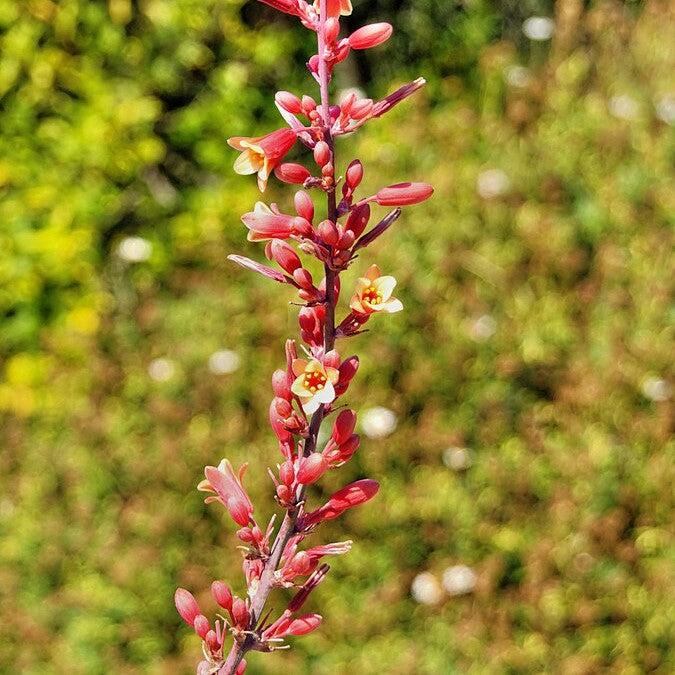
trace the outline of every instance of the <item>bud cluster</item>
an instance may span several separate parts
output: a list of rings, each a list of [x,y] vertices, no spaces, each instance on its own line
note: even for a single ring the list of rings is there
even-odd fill
[[[281,457],[269,473],[274,485],[274,498],[285,515],[278,527],[274,516],[265,526],[257,523],[252,502],[244,486],[245,464],[236,471],[227,459],[205,469],[205,478],[197,487],[208,494],[205,502],[219,502],[239,528],[237,534],[242,548],[246,598],[235,597],[226,583],[216,580],[212,585],[213,600],[224,611],[212,626],[189,591],[178,588],[175,598],[178,613],[202,640],[204,657],[196,672],[229,675],[246,671],[245,654],[251,651],[267,652],[284,647],[284,639],[315,631],[323,618],[317,614],[297,614],[309,596],[330,570],[322,558],[349,552],[352,541],[304,547],[305,542],[322,524],[375,497],[380,485],[366,477],[344,486],[322,504],[309,508],[308,487],[349,461],[360,446],[356,413],[348,407],[338,411],[338,400],[346,394],[360,364],[357,355],[342,357],[335,342],[356,335],[374,314],[399,312],[404,306],[393,294],[396,280],[373,264],[362,274],[348,298],[349,310],[339,323],[335,318],[341,293],[340,274],[356,261],[358,253],[386,232],[401,215],[401,208],[426,200],[434,191],[429,184],[406,182],[385,186],[372,195],[358,195],[365,171],[358,158],[348,163],[341,175],[337,170],[333,138],[353,131],[380,116],[425,84],[421,77],[378,102],[350,94],[338,105],[330,104],[329,89],[333,68],[347,57],[351,50],[378,47],[393,34],[389,23],[374,23],[340,38],[340,17],[351,13],[351,0],[260,0],[267,5],[299,19],[304,26],[317,34],[318,51],[306,65],[320,87],[320,100],[280,90],[274,100],[286,126],[260,137],[234,137],[227,142],[240,153],[233,166],[237,174],[256,174],[261,193],[273,175],[283,182],[300,186],[289,209],[261,201],[241,217],[251,241],[263,241],[268,265],[237,254],[228,256],[233,262],[276,282],[293,286],[301,304],[298,316],[301,349],[293,339],[286,342],[285,364],[273,373],[269,420]],[[274,588],[295,588],[294,597],[275,619],[264,608]],[[308,150],[308,161],[301,163],[284,161],[297,142]],[[333,414],[330,438],[319,448],[318,435],[321,423]],[[303,261],[303,256],[319,260],[324,276],[316,280]],[[324,217],[315,213],[314,193],[322,194],[327,202]],[[394,207],[371,225],[371,209],[379,207]],[[229,651],[224,647],[229,633],[233,637]]]

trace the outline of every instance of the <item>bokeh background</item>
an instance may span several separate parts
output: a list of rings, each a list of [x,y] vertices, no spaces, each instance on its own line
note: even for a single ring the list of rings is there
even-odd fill
[[[356,265],[356,274],[373,260],[397,276],[406,312],[373,322],[372,331],[343,348],[360,352],[363,366],[349,396],[362,412],[364,443],[350,466],[312,491],[318,497],[348,477],[373,476],[383,482],[379,499],[326,528],[321,538],[356,540],[312,601],[326,621],[318,633],[295,641],[291,652],[251,658],[250,673],[378,674],[671,672],[672,600],[672,248],[675,61],[672,5],[664,1],[358,0],[346,27],[387,18],[397,31],[387,47],[355,55],[337,75],[336,89],[356,87],[376,97],[423,73],[430,82],[424,92],[337,147],[343,162],[358,156],[365,162],[367,188],[407,179],[433,182],[435,199],[413,209]],[[0,673],[189,673],[199,656],[198,640],[180,622],[171,603],[175,585],[191,587],[211,611],[208,583],[222,577],[243,591],[231,523],[218,507],[205,507],[195,488],[204,465],[226,457],[251,463],[248,482],[262,515],[272,512],[265,467],[277,459],[266,422],[270,372],[283,362],[283,340],[297,329],[288,291],[227,263],[230,251],[261,258],[238,219],[256,200],[255,180],[235,176],[227,136],[267,131],[280,124],[270,99],[276,89],[315,92],[303,66],[313,47],[308,34],[261,4],[235,0],[0,0]],[[293,190],[273,183],[269,197],[289,205]]]

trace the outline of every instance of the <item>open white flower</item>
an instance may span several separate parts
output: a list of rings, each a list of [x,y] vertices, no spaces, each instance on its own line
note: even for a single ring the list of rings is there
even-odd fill
[[[324,366],[319,360],[313,358],[309,360],[301,359],[294,359],[292,367],[296,377],[290,390],[299,397],[304,411],[309,414],[316,412],[321,404],[331,403],[336,397],[334,385],[339,379],[338,369]]]

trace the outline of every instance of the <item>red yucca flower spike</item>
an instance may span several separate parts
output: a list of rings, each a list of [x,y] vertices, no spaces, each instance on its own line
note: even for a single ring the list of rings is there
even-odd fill
[[[225,581],[215,580],[210,590],[220,613],[212,625],[190,592],[179,587],[174,599],[179,614],[201,639],[204,658],[197,667],[198,675],[241,675],[246,669],[245,655],[250,651],[269,652],[283,646],[285,638],[307,634],[319,628],[323,617],[313,612],[298,614],[314,589],[325,579],[330,567],[321,561],[323,557],[346,554],[353,542],[305,544],[323,524],[376,497],[380,485],[373,479],[361,478],[336,491],[324,504],[312,506],[308,487],[320,481],[325,474],[346,464],[359,448],[356,413],[348,407],[333,415],[359,368],[357,355],[342,356],[335,342],[357,334],[373,316],[398,312],[404,307],[394,295],[397,280],[374,264],[361,268],[355,287],[344,295],[345,315],[336,322],[341,273],[356,261],[357,254],[382,235],[399,219],[402,207],[425,201],[434,191],[427,183],[403,182],[383,187],[372,195],[357,195],[365,171],[361,162],[354,158],[338,171],[333,140],[381,116],[426,84],[420,77],[377,102],[351,94],[339,105],[331,104],[328,91],[333,69],[355,49],[369,49],[385,43],[392,34],[392,25],[383,22],[366,25],[341,38],[340,17],[352,14],[351,0],[259,0],[265,4],[295,18],[317,35],[317,53],[309,59],[308,70],[319,85],[319,99],[280,90],[274,100],[286,126],[259,137],[234,137],[227,142],[240,153],[233,166],[237,174],[256,174],[261,193],[273,175],[283,183],[300,186],[290,203],[280,206],[259,201],[242,217],[250,241],[263,241],[269,265],[238,255],[228,256],[232,261],[271,280],[294,286],[303,305],[298,313],[301,351],[293,340],[287,340],[284,365],[273,373],[269,421],[281,454],[276,470],[269,469],[276,500],[284,514],[278,527],[274,516],[265,527],[254,519],[254,507],[243,483],[246,463],[236,472],[227,459],[205,469],[205,478],[197,488],[210,493],[205,502],[220,502],[240,529],[235,532],[243,550],[244,597],[237,597]],[[274,588],[296,588],[291,602],[275,616],[265,607]],[[311,151],[302,163],[283,161],[297,141]],[[323,268],[323,278],[316,279],[304,266],[302,255],[317,258]],[[320,426],[329,415],[332,432],[325,444],[318,444]],[[326,208],[316,217],[313,194],[324,195]],[[381,207],[395,207],[372,221],[372,211]]]

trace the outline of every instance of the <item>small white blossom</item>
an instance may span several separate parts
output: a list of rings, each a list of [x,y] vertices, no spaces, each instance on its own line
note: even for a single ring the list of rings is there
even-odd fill
[[[229,374],[234,372],[239,368],[241,360],[238,354],[234,351],[225,349],[214,352],[209,358],[208,365],[211,372],[218,374]]]
[[[118,246],[117,251],[118,256],[127,262],[142,262],[148,259],[152,252],[152,244],[147,240],[141,237],[133,236],[123,239]]]
[[[465,565],[450,566],[444,571],[442,579],[443,586],[449,595],[456,596],[467,594],[472,592],[475,588],[477,578],[475,572],[469,567]]]
[[[376,439],[383,438],[391,434],[395,429],[397,425],[397,418],[394,412],[384,407],[378,406],[364,411],[361,417],[361,426],[365,434],[370,438]]]
[[[417,575],[414,579],[411,586],[411,593],[414,599],[421,604],[430,605],[437,604],[442,598],[442,590],[438,581],[434,575],[428,572],[424,572]]]
[[[534,41],[545,41],[550,39],[554,32],[555,26],[553,20],[547,17],[534,16],[525,20],[522,27],[523,32],[526,37]]]
[[[175,373],[175,367],[174,362],[166,358],[156,358],[150,362],[148,369],[148,373],[151,378],[152,379],[158,382],[165,382],[171,379]]]
[[[524,87],[529,83],[531,78],[529,70],[522,66],[515,65],[507,68],[504,73],[506,82],[511,86],[520,88]]]

